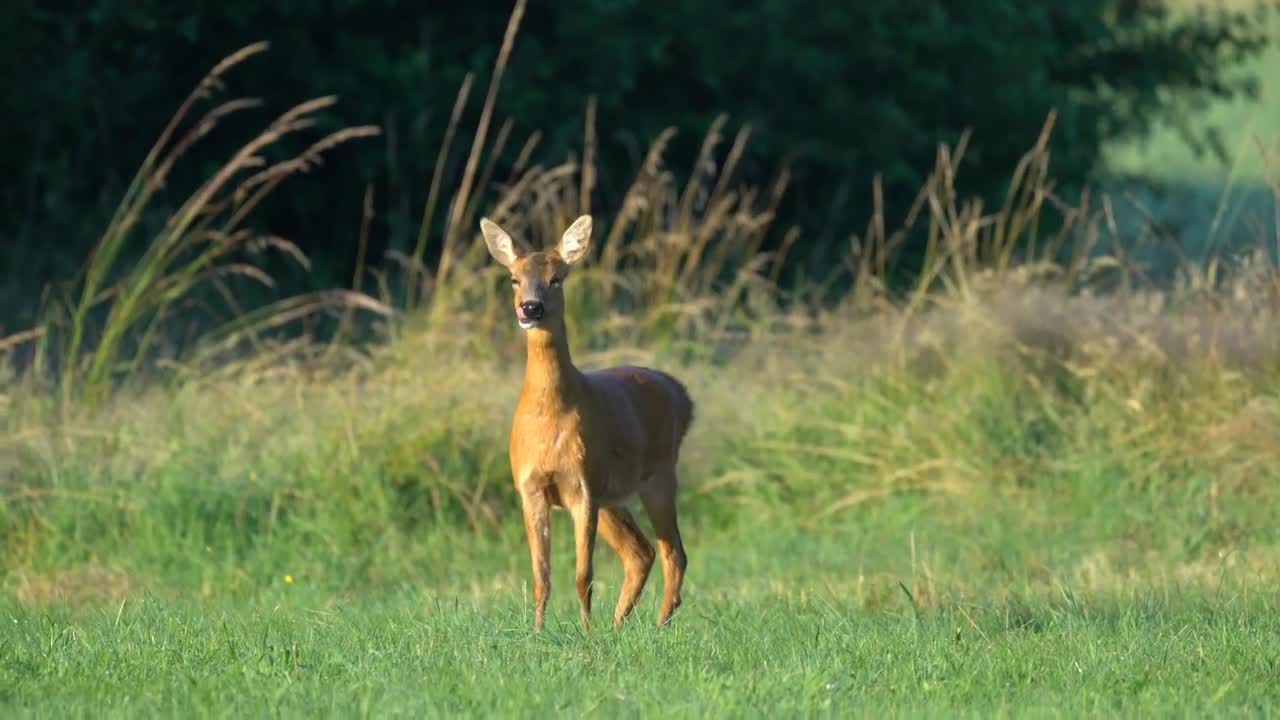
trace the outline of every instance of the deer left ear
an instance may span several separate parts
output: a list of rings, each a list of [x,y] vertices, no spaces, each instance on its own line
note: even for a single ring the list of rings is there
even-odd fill
[[[592,219],[590,215],[583,215],[576,220],[563,234],[556,249],[556,254],[568,264],[573,265],[583,258],[588,252],[590,245],[590,238],[592,227]]]
[[[528,248],[515,240],[495,223],[486,218],[481,218],[480,227],[487,246],[492,257],[501,264],[509,268],[519,258],[529,253]]]

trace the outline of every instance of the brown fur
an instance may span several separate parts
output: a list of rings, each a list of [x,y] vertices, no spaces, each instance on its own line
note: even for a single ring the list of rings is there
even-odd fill
[[[480,223],[493,257],[511,270],[517,315],[522,302],[541,302],[545,312],[539,324],[526,330],[527,362],[522,390],[515,410],[509,448],[514,483],[521,498],[533,570],[536,630],[543,626],[549,586],[550,507],[565,507],[573,518],[577,559],[576,588],[584,627],[589,628],[594,545],[597,533],[619,554],[625,574],[613,624],[619,626],[635,606],[655,559],[655,552],[624,503],[637,495],[654,525],[665,585],[657,623],[665,624],[679,605],[687,559],[678,528],[676,506],[678,453],[693,418],[693,403],[685,387],[671,375],[645,367],[621,366],[585,373],[573,366],[564,324],[562,282],[571,265],[585,254],[590,232],[590,218],[584,215],[567,230],[558,247],[551,252],[533,252],[485,219]]]

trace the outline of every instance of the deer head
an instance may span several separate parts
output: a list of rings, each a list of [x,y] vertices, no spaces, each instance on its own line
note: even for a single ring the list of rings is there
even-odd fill
[[[490,253],[495,260],[510,271],[513,294],[513,301],[517,322],[523,330],[549,326],[558,326],[563,323],[564,307],[563,284],[571,267],[585,256],[589,248],[592,221],[590,215],[582,215],[563,234],[555,248],[549,251],[534,251],[525,243],[515,240],[496,224],[486,218],[480,219],[480,227]]]

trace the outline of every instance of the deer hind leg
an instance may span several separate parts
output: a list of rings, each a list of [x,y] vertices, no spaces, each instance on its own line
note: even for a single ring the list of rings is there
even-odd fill
[[[522,493],[522,508],[532,565],[535,610],[534,629],[540,632],[544,623],[546,606],[550,589],[550,529],[549,504],[545,493],[541,488],[530,492]]]
[[[602,537],[618,554],[624,570],[624,580],[614,615],[614,629],[618,628],[632,611],[645,585],[655,559],[655,551],[640,529],[631,513],[624,507],[605,507],[600,510],[599,530]]]
[[[599,513],[597,508],[592,500],[584,497],[572,505],[571,510],[575,528],[575,544],[577,565],[576,578],[576,588],[581,607],[581,620],[584,630],[590,630],[590,616],[593,576],[593,557]]]
[[[677,522],[676,497],[676,477],[673,469],[656,478],[652,488],[640,496],[654,528],[663,571],[664,589],[658,620],[658,625],[665,625],[670,619],[674,611],[681,603],[681,589],[687,564],[687,559]]]

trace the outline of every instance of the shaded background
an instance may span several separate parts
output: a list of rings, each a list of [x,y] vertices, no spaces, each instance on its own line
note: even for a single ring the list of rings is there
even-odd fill
[[[508,166],[532,134],[540,133],[535,158],[551,164],[581,152],[588,99],[596,98],[599,178],[591,206],[598,215],[613,211],[651,141],[667,126],[679,131],[668,155],[673,172],[687,172],[707,128],[721,112],[729,116],[728,133],[749,123],[752,135],[738,177],[765,186],[785,167],[793,177],[776,228],[801,227],[791,280],[837,260],[869,219],[872,178],[883,177],[889,223],[902,216],[931,166],[939,143],[954,143],[966,129],[973,131],[964,169],[966,191],[997,197],[1020,154],[1032,144],[1050,109],[1058,113],[1052,144],[1054,176],[1064,194],[1090,181],[1137,184],[1149,195],[1188,174],[1171,178],[1166,155],[1172,151],[1212,186],[1230,167],[1238,121],[1204,111],[1257,98],[1259,78],[1265,79],[1271,16],[1239,1],[1196,12],[1189,3],[1154,0],[1036,1],[866,0],[856,3],[779,0],[691,3],[592,0],[576,3],[533,3],[527,11],[497,104],[494,128],[510,120],[511,132],[498,167]],[[56,289],[81,266],[142,157],[182,98],[216,60],[252,41],[269,40],[273,51],[230,79],[230,91],[263,98],[267,106],[252,118],[220,127],[169,181],[176,202],[272,114],[313,96],[337,93],[342,102],[322,117],[329,129],[364,122],[383,126],[381,137],[343,146],[309,177],[289,184],[253,220],[257,229],[287,237],[311,255],[313,271],[285,276],[285,289],[351,283],[364,190],[373,187],[376,207],[368,254],[376,265],[390,250],[409,251],[415,239],[430,176],[458,89],[469,72],[476,80],[445,171],[445,188],[457,183],[511,6],[506,1],[206,3],[94,1],[63,10],[29,3],[10,8],[0,33],[5,121],[0,128],[0,331],[12,331],[33,323],[42,290]],[[910,242],[897,257],[896,277],[909,278],[915,265]]]

